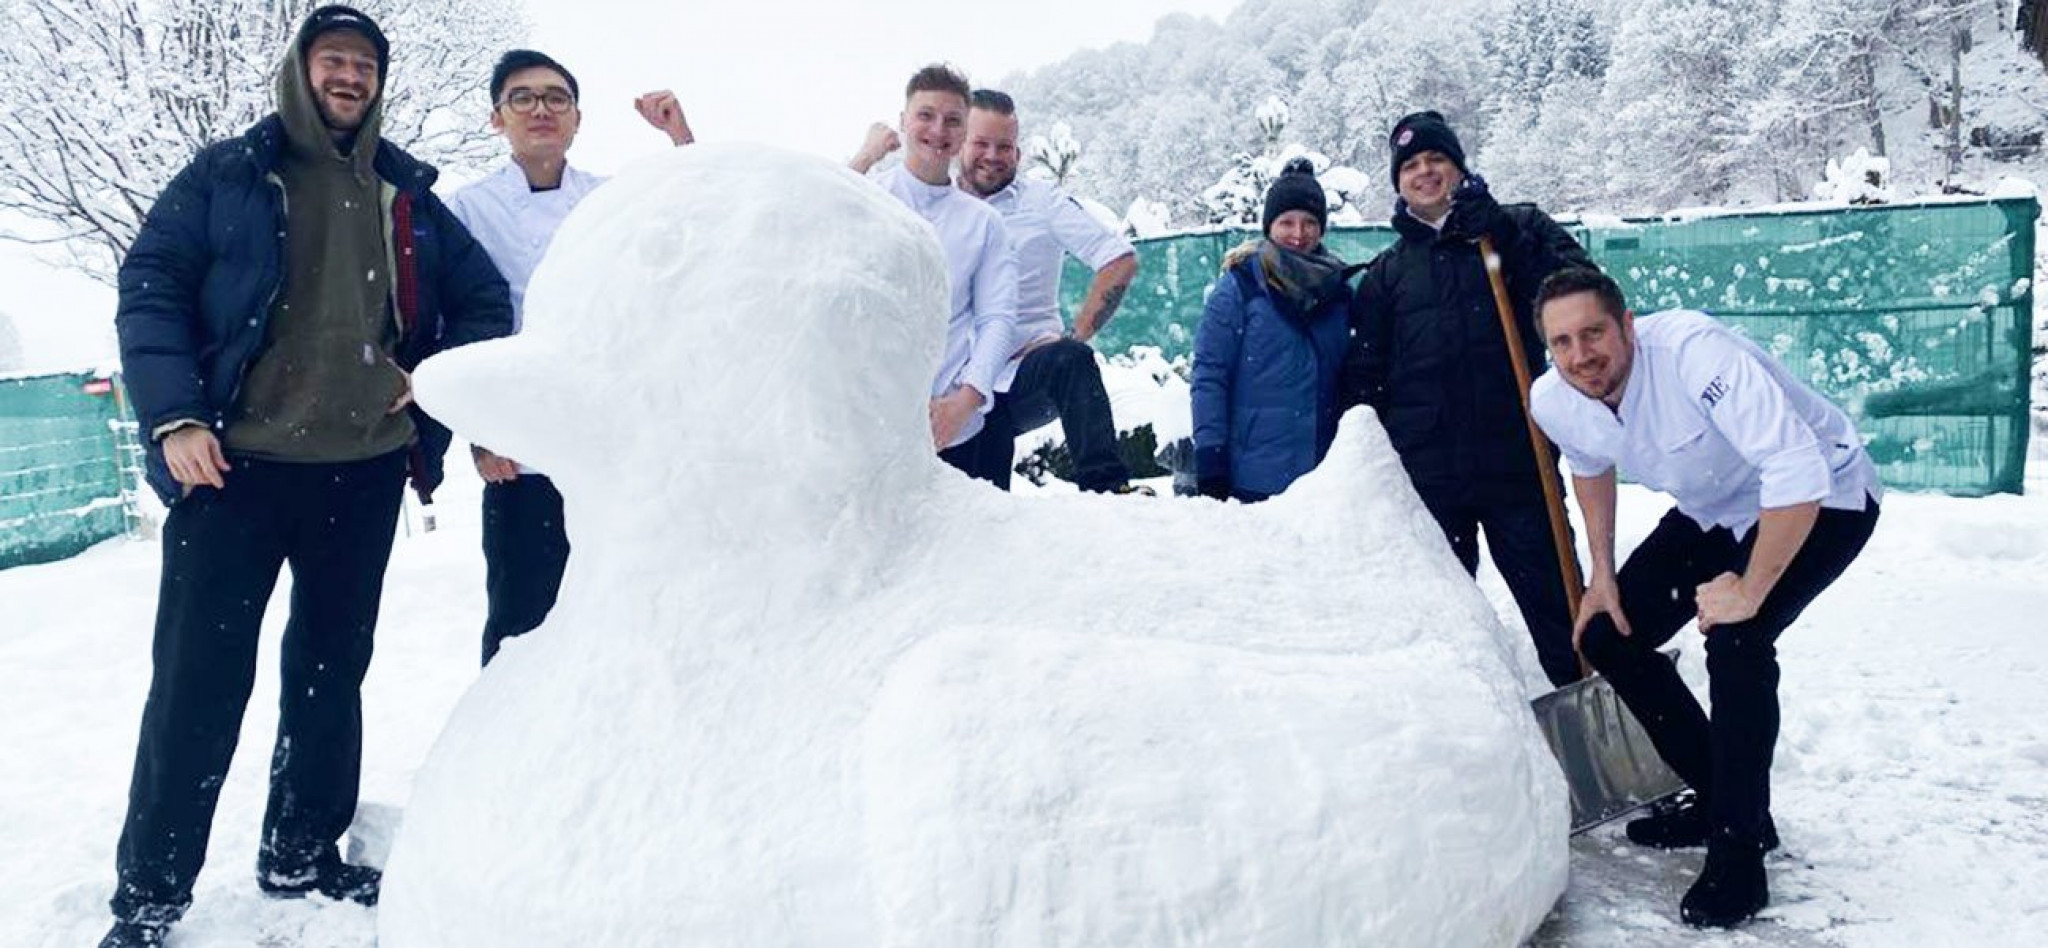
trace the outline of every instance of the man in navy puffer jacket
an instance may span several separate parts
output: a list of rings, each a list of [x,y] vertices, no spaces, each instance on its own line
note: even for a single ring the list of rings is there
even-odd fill
[[[278,70],[276,111],[241,137],[203,150],[160,195],[120,270],[117,323],[125,376],[148,446],[149,481],[169,507],[153,652],[154,666],[119,849],[109,946],[158,945],[189,904],[253,680],[261,618],[283,564],[293,568],[292,604],[282,646],[281,712],[258,864],[258,886],[272,896],[325,895],[374,905],[380,881],[374,869],[343,864],[335,842],[354,818],[361,752],[360,684],[367,669],[382,583],[408,472],[424,497],[437,483],[449,433],[410,406],[410,370],[433,352],[510,331],[509,291],[486,255],[429,190],[436,172],[379,138],[389,47],[378,25],[356,10],[331,5],[311,12]]]

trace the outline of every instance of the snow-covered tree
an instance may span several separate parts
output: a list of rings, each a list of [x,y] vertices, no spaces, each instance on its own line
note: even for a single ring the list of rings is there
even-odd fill
[[[1575,78],[1599,80],[1605,75],[1610,58],[1609,40],[1603,30],[1590,0],[1528,0],[1514,4],[1485,32],[1483,44],[1491,86],[1487,102],[1488,112],[1517,107],[1539,111],[1546,92],[1553,84]]]
[[[1170,211],[1165,203],[1141,198],[1132,202],[1123,219],[1123,232],[1127,237],[1141,238],[1165,235],[1170,229]]]
[[[1290,112],[1285,102],[1277,96],[1268,96],[1255,112],[1255,120],[1269,150],[1277,148],[1290,120]]]
[[[1887,158],[1873,155],[1865,148],[1858,148],[1849,156],[1839,161],[1832,159],[1828,161],[1823,179],[1814,189],[1814,199],[1857,204],[1877,204],[1890,202],[1894,197],[1890,182],[1890,164]]]
[[[1203,192],[1202,201],[1208,211],[1207,222],[1252,225],[1260,224],[1267,190],[1289,164],[1298,159],[1306,159],[1314,170],[1319,183],[1323,185],[1332,221],[1339,223],[1364,223],[1356,207],[1355,196],[1365,191],[1371,179],[1355,169],[1334,164],[1328,156],[1312,151],[1297,143],[1291,143],[1260,155],[1242,154],[1235,156],[1231,166],[1216,183]]]
[[[1514,6],[1485,34],[1484,46],[1491,88],[1485,106],[1486,126],[1475,163],[1504,198],[1534,201],[1555,212],[1602,207],[1608,198],[1603,163],[1606,129],[1602,91],[1611,56],[1610,40],[1590,0],[1532,0]]]
[[[1067,121],[1090,158],[1068,184],[1117,207],[1141,198],[1166,201],[1181,220],[1207,220],[1212,210],[1200,197],[1219,183],[1217,173],[1290,141],[1310,143],[1333,163],[1367,172],[1347,202],[1379,220],[1392,200],[1386,134],[1398,116],[1425,107],[1443,113],[1504,200],[1535,200],[1557,210],[1658,211],[1689,204],[1792,200],[1809,196],[1829,160],[1863,146],[1892,159],[1893,183],[1903,196],[1945,183],[1949,149],[1959,142],[1965,178],[1986,175],[1985,160],[2005,162],[1995,174],[2048,175],[2048,74],[2023,48],[2012,0],[1379,0],[1247,0],[1220,23],[1180,14],[1163,19],[1151,41],[1088,51],[1008,82],[1032,121]],[[1248,121],[1271,96],[1286,104],[1282,135]],[[1969,95],[1955,108],[1958,75]]]
[[[1761,34],[1757,26],[1769,13],[1767,4],[1731,6],[1718,0],[1655,0],[1631,6],[1616,27],[1613,58],[1603,90],[1604,110],[1608,117],[1606,158],[1611,199],[1620,210],[1663,210],[1689,201],[1722,202],[1734,190],[1747,105],[1736,84],[1743,47]]]
[[[1568,74],[1553,81],[1533,106],[1516,106],[1499,110],[1493,117],[1482,148],[1474,160],[1502,201],[1533,201],[1552,213],[1598,209],[1610,206],[1604,153],[1610,135],[1600,79]]]
[[[1034,135],[1026,141],[1025,154],[1032,166],[1045,169],[1057,185],[1064,186],[1076,167],[1082,148],[1065,122],[1055,122],[1047,135],[1041,136]]]
[[[204,145],[240,133],[273,108],[273,76],[291,35],[318,0],[0,0],[0,21],[9,24],[0,44],[0,208],[27,219],[30,232],[0,235],[55,244],[68,251],[70,266],[108,281],[161,188]],[[428,161],[461,169],[479,169],[499,148],[488,132],[486,81],[495,58],[528,32],[520,4],[472,0],[368,0],[360,5],[378,20],[392,41],[391,81],[386,91],[385,137]]]

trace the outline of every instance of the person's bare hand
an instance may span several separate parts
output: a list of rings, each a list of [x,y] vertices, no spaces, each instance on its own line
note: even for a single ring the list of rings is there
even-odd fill
[[[485,448],[472,445],[472,453],[479,475],[488,483],[504,483],[516,480],[519,475],[517,461],[496,454]]]
[[[221,475],[231,469],[213,432],[201,425],[188,425],[174,430],[162,439],[164,456],[173,478],[188,489],[203,485],[219,489],[224,488],[224,480]]]
[[[967,423],[978,411],[984,400],[980,392],[970,386],[962,385],[930,401],[929,414],[934,444],[942,449],[950,445]]]
[[[1582,596],[1572,632],[1572,643],[1575,651],[1580,650],[1584,630],[1594,616],[1603,613],[1609,615],[1621,636],[1626,637],[1632,635],[1632,630],[1623,610],[1617,580],[1611,572],[1603,575],[1596,575]]]
[[[402,411],[413,403],[413,394],[410,375],[394,361],[387,360],[392,369],[400,374],[402,381],[402,390],[387,410],[387,415],[393,415]]]
[[[868,165],[878,162],[887,155],[901,148],[901,140],[897,131],[884,123],[877,122],[871,125],[860,151],[861,156]]]
[[[650,92],[637,97],[634,103],[636,109],[647,123],[668,135],[676,146],[691,144],[694,138],[678,99],[672,91],[663,89]]]
[[[1716,626],[1742,622],[1754,617],[1761,605],[1750,593],[1742,581],[1742,577],[1732,572],[1724,572],[1711,581],[1698,587],[1696,597],[1699,630],[1704,634]]]

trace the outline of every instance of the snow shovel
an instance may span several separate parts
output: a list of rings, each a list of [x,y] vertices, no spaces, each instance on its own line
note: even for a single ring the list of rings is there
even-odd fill
[[[1573,811],[1572,832],[1577,834],[1680,791],[1685,785],[1662,761],[1638,722],[1603,678],[1593,673],[1581,655],[1580,666],[1585,678],[1531,702],[1537,718],[1568,780]],[[1546,505],[1570,615],[1577,617],[1582,587],[1556,470],[1548,454],[1549,443],[1529,411],[1530,378],[1525,351],[1501,271],[1502,263],[1490,237],[1482,236],[1478,242],[1513,368]]]
[[[1679,792],[1686,785],[1661,759],[1640,724],[1603,677],[1595,675],[1536,698],[1530,703],[1545,737],[1567,779],[1572,809],[1571,833],[1575,835]],[[1676,651],[1668,651],[1665,655],[1675,662]]]

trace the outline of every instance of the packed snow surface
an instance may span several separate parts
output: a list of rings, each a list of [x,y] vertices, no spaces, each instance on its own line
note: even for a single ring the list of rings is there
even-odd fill
[[[574,555],[562,601],[543,629],[510,644],[457,706],[420,773],[392,855],[378,930],[386,948],[584,944],[983,945],[1341,944],[1511,946],[1533,934],[1567,883],[1566,794],[1512,669],[1514,642],[1447,552],[1369,412],[1348,418],[1329,463],[1278,501],[1254,508],[1091,496],[1016,498],[960,477],[933,457],[923,403],[945,325],[945,268],[927,227],[879,189],[822,160],[742,146],[698,146],[642,162],[590,197],[565,226],[532,286],[523,334],[432,359],[416,377],[421,403],[468,437],[551,472],[564,491]]]

